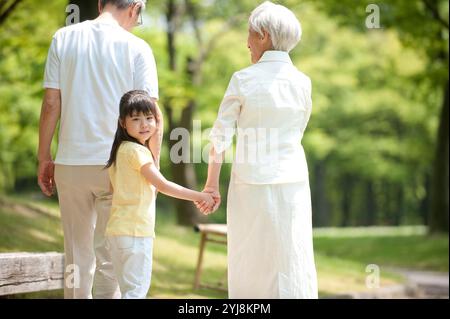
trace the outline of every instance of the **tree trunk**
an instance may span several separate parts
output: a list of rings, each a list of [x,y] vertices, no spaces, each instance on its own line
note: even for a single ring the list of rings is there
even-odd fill
[[[420,212],[419,212],[423,225],[429,225],[429,218],[430,206],[431,188],[430,175],[428,172],[425,176],[424,181],[425,195],[423,199],[421,200],[419,208]]]
[[[329,206],[326,194],[326,167],[323,161],[317,161],[314,167],[314,175],[313,198],[313,213],[312,215],[313,219],[313,223],[315,227],[321,227],[329,225]]]
[[[94,0],[69,0],[69,4],[74,4],[78,6],[80,10],[80,22],[87,20],[91,20],[96,18],[99,14],[98,7],[98,1]]]
[[[176,46],[177,19],[180,11],[175,1],[169,0],[167,3],[166,17],[167,21],[167,49],[169,57],[169,69],[175,73],[177,70],[176,57],[177,53]],[[172,178],[174,182],[188,188],[197,190],[197,183],[195,169],[192,160],[192,156],[189,156],[189,162],[174,163],[171,159],[171,166]],[[183,107],[181,118],[178,122],[174,119],[172,106],[169,99],[164,105],[169,124],[169,132],[176,128],[184,128],[192,133],[192,125],[193,115],[196,105],[195,100],[190,100],[184,108]],[[192,202],[180,200],[176,200],[177,224],[189,226],[206,221],[206,217],[201,214]],[[197,73],[201,72],[200,68],[193,70],[189,69],[189,62],[188,67],[185,71],[191,80],[195,77],[198,77]],[[169,150],[178,142],[169,140]],[[190,145],[189,150],[190,153]]]
[[[172,180],[176,183],[185,187],[192,189],[196,189],[196,177],[194,167],[192,163],[188,162],[175,163],[171,161]],[[195,206],[192,202],[183,200],[176,200],[177,223],[181,225],[193,225],[197,223],[201,220],[200,216]],[[178,141],[169,141],[170,148]]]
[[[175,45],[176,27],[176,16],[177,14],[176,9],[176,5],[173,0],[169,0],[167,4],[166,20],[167,24],[167,47],[169,58],[169,69],[175,72],[176,68],[176,49]]]
[[[393,211],[391,210],[392,204],[391,206],[392,198],[390,188],[391,184],[387,181],[383,181],[382,184],[382,190],[383,188],[382,197],[380,203],[380,211],[382,214],[382,224],[391,225],[393,225],[394,221]]]
[[[341,226],[344,227],[350,226],[351,222],[350,217],[351,219],[352,199],[352,193],[354,181],[352,177],[349,175],[345,174],[343,177],[342,184],[342,198],[341,205],[342,209],[341,222]]]
[[[403,185],[399,184],[401,185],[394,185],[393,190],[395,192],[394,201],[394,205],[392,205],[393,209],[393,215],[394,217],[393,222],[395,226],[399,226],[402,223],[404,215],[404,194]]]
[[[449,232],[449,94],[448,79],[444,89],[444,99],[441,112],[437,138],[437,142],[431,185],[431,201],[429,217],[429,229],[430,233]]]
[[[5,23],[5,22],[7,19],[12,13],[16,8],[17,6],[22,0],[15,0],[11,2],[13,3],[9,3],[9,6],[6,6],[6,5],[8,1],[4,0],[3,0],[1,1],[0,2],[0,26]]]
[[[192,156],[190,156],[188,162],[175,163],[171,159],[171,164],[172,178],[174,182],[188,188],[197,189],[197,183],[194,165],[192,163]],[[176,201],[177,223],[180,225],[190,226],[200,222],[204,222],[207,218],[200,214],[193,203],[189,201],[179,200]],[[169,123],[169,130],[171,131],[177,127],[174,126],[186,128],[188,131],[192,131],[192,112],[194,108],[194,104],[191,104],[183,110],[181,119],[179,123],[175,124],[172,113],[172,109],[170,105],[166,105],[168,121]],[[169,140],[169,150],[179,141],[173,140]],[[189,144],[189,150],[190,148],[190,143]]]
[[[370,226],[375,224],[376,218],[376,206],[375,195],[373,182],[369,181],[366,185],[366,210],[365,214],[364,223],[362,223],[366,226]]]

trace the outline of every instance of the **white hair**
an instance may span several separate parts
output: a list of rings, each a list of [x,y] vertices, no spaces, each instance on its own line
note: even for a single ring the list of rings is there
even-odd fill
[[[269,33],[272,43],[274,49],[281,51],[290,52],[300,41],[302,33],[301,24],[292,11],[285,7],[284,6],[275,4],[269,1],[266,1],[253,10],[249,18],[249,25],[250,29],[263,36],[263,30]]]
[[[136,3],[141,4],[141,10],[143,10],[145,9],[147,0],[101,0],[100,3],[101,3],[101,7],[105,7],[107,4],[111,4],[115,6],[120,9],[125,9],[132,5]]]

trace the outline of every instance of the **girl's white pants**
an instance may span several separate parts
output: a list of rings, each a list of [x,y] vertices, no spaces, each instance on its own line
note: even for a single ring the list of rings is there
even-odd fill
[[[111,254],[115,274],[118,281],[123,300],[124,299],[141,299],[146,298],[151,282],[152,263],[153,241],[152,237],[111,236],[107,236],[107,244]]]

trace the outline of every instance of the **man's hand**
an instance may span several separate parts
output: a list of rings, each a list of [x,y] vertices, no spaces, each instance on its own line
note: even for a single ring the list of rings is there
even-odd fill
[[[218,187],[208,187],[208,186],[204,188],[203,192],[211,194],[213,198],[215,203],[213,207],[211,208],[210,209],[206,203],[195,202],[196,207],[199,209],[202,214],[207,215],[216,211],[220,205],[221,201],[221,198],[220,193]]]
[[[61,92],[57,89],[50,89],[46,88],[41,111],[39,127],[39,144],[37,157],[39,162],[38,173],[37,171],[38,183],[42,191],[45,195],[50,196],[53,194],[55,188],[54,175],[54,164],[51,155],[51,146],[52,140],[61,112]]]
[[[38,173],[38,183],[43,193],[47,196],[52,196],[54,192],[55,187],[54,176],[54,162],[51,160],[44,160],[46,161],[41,161],[39,162]]]

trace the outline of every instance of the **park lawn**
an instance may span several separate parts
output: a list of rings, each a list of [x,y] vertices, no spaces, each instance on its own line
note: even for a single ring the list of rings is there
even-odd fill
[[[318,229],[315,230],[315,249],[321,254],[332,257],[343,257],[347,260],[365,264],[375,264],[381,266],[395,268],[409,268],[448,272],[449,270],[449,239],[448,235],[435,235],[431,236],[427,235],[427,229],[423,226],[404,226],[400,227],[388,227],[352,228],[340,229],[336,228]]]
[[[424,227],[406,227],[384,228],[375,228],[316,229],[314,233],[315,258],[318,274],[320,296],[326,297],[350,292],[366,290],[366,265],[375,264],[380,267],[380,285],[385,286],[401,282],[402,278],[389,271],[389,267],[396,267],[448,271],[448,236],[426,236]],[[208,289],[193,290],[193,285],[196,263],[198,255],[199,235],[191,228],[174,225],[175,216],[162,206],[157,215],[152,283],[149,298],[227,298],[226,292]],[[0,198],[0,252],[25,251],[34,252],[63,251],[63,240],[57,202],[35,198],[30,199],[21,195]],[[212,284],[221,282],[226,284],[226,246],[208,242],[204,257],[202,282]],[[20,298],[62,298],[62,290],[15,295]]]

